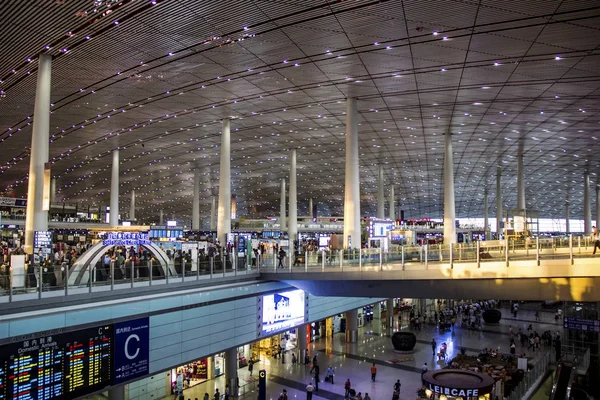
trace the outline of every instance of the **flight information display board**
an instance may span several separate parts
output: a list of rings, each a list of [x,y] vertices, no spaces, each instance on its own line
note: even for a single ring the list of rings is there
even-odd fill
[[[112,384],[112,355],[113,325],[107,325],[84,330],[25,340],[0,347],[0,399],[37,400],[64,399],[73,399],[102,389]]]

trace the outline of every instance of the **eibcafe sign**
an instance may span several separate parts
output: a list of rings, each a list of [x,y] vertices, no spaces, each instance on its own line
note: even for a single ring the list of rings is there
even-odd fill
[[[428,384],[428,388],[433,392],[439,394],[454,396],[459,397],[479,397],[479,389],[464,389],[450,388],[432,384]]]

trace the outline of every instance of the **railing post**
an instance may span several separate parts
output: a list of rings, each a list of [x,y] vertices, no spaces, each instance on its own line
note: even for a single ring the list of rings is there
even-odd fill
[[[305,272],[308,272],[308,251],[306,251],[305,254]]]
[[[476,244],[476,248],[477,256],[476,254],[477,264],[477,268],[480,268],[480,242],[481,241],[477,240]]]
[[[153,274],[153,263],[151,258],[148,262],[149,268],[149,286],[152,286]]]
[[[214,255],[213,257],[209,257],[210,261],[210,279],[214,278],[213,277],[214,269]]]
[[[169,283],[169,272],[170,272],[168,263],[167,261],[167,265],[164,271],[165,275],[166,284],[168,285]],[[173,265],[175,269],[174,259],[173,260]]]
[[[581,236],[578,236],[578,254],[581,254]]]
[[[540,266],[540,249],[539,240],[539,236],[536,236],[536,262],[537,266]]]
[[[506,267],[509,267],[509,244],[508,237],[506,237],[505,240],[505,261]]]
[[[196,262],[197,264],[196,279],[198,282],[200,275],[200,260],[199,256],[197,256]]]
[[[95,267],[91,266],[88,268],[89,274],[88,272],[89,277],[88,281],[89,285],[88,284],[89,289],[89,293],[92,293],[93,277],[95,273]],[[91,267],[91,271],[90,269]]]
[[[65,294],[65,296],[68,296],[68,279],[69,273],[68,275],[69,270],[65,263],[63,262],[61,265],[61,272],[63,272],[63,267],[64,269],[63,278],[63,282]]]
[[[405,248],[403,244],[401,247],[401,262],[402,270],[405,270]]]
[[[379,267],[381,272],[383,267],[383,262],[382,258],[383,256],[382,247],[379,247]]]
[[[135,274],[135,265],[133,261],[133,259],[132,258],[130,262],[131,264],[131,288],[135,287],[134,286]]]
[[[226,274],[226,269],[227,257],[227,253],[223,253],[222,256],[222,264],[223,274],[223,278],[225,278]]]
[[[110,264],[110,269],[111,287],[111,291],[115,290],[114,289],[114,279],[115,265],[114,261],[111,261]]]
[[[12,266],[9,266],[9,302],[12,303],[13,299],[13,274],[14,274]]]
[[[449,258],[450,268],[453,269],[453,245],[451,242],[449,245]]]
[[[182,257],[182,283],[185,282],[185,262],[183,258],[183,255]],[[191,260],[190,263],[191,265]]]
[[[325,263],[326,253],[328,252],[324,251],[321,251],[322,257],[322,270],[324,273],[325,269]]]
[[[343,270],[343,250],[339,250],[338,255],[339,255],[340,263],[340,270]]]
[[[439,261],[441,262],[443,261],[442,248],[442,244],[440,244],[442,243],[438,244],[439,248]]]
[[[428,244],[425,244],[424,247],[425,260],[425,264],[426,270],[428,267]]]
[[[362,271],[362,244],[359,248],[359,271]]]
[[[573,237],[571,233],[569,236],[569,245],[570,261],[570,265],[573,265],[574,261],[573,258]]]

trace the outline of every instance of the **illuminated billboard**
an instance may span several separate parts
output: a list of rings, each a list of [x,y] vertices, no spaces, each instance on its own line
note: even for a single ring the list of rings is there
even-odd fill
[[[279,331],[283,331],[299,325],[305,322],[305,292],[300,290],[289,291],[267,295],[262,297],[262,335],[265,336]]]

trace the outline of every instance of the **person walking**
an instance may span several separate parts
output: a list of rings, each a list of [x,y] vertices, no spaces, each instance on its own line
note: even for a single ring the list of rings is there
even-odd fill
[[[250,374],[251,377],[253,372],[253,368],[254,362],[252,358],[251,358],[248,363],[248,370]]]
[[[296,353],[292,353],[292,365],[296,365],[297,363],[297,358],[295,354]]]
[[[205,396],[204,394],[203,400],[209,400],[210,398],[209,394],[206,392],[205,391]]]
[[[398,392],[399,395],[400,392],[401,384],[399,378],[394,385],[394,392]]]
[[[372,382],[375,382],[377,371],[377,369],[375,363],[373,363],[370,369],[371,373],[371,378]]]
[[[319,375],[320,369],[317,363],[313,365],[314,376],[315,388],[315,392],[318,392],[319,388],[319,382],[320,380]]]
[[[541,321],[539,310],[536,310],[535,315],[536,321]]]
[[[365,395],[363,399],[364,400],[371,400],[370,395],[369,397],[368,393],[365,393]]]
[[[307,400],[312,400],[313,392],[315,389],[313,385],[309,382],[307,386],[306,385]]]
[[[229,400],[230,396],[230,388],[228,384],[226,384],[224,392],[225,392],[224,396],[224,400]]]
[[[330,365],[327,370],[327,381],[332,384],[334,383],[334,372],[332,367]]]
[[[421,380],[423,380],[423,375],[428,371],[428,367],[426,361],[421,368]]]
[[[437,345],[437,343],[435,339],[433,338],[431,342],[432,354],[434,356],[435,356]]]
[[[351,387],[351,383],[349,379],[347,379],[344,385],[345,393],[345,397],[349,397],[349,395]]]
[[[220,400],[221,395],[218,388],[217,388],[214,394],[213,399],[216,400]]]

